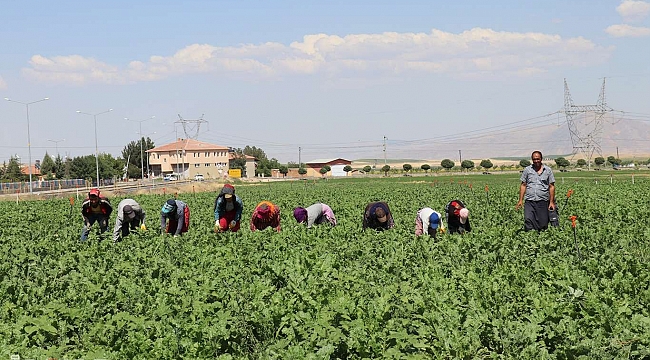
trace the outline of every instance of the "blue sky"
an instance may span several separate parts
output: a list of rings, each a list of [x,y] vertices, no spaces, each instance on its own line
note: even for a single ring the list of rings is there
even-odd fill
[[[141,126],[159,145],[174,140],[177,113],[190,120],[202,116],[209,122],[198,139],[227,146],[257,145],[282,161],[297,161],[298,147],[303,147],[303,160],[328,157],[363,158],[382,157],[381,141],[388,136],[389,158],[441,158],[451,145],[434,139],[514,122],[554,112],[563,106],[563,78],[567,78],[576,104],[595,104],[603,77],[607,77],[608,103],[614,109],[650,115],[650,1],[523,1],[490,1],[113,1],[104,3],[84,1],[3,1],[0,17],[0,96],[27,103],[47,96],[51,100],[29,106],[33,160],[55,151],[55,140],[59,140],[59,152],[73,156],[94,153],[94,130],[92,117],[76,114],[76,110],[92,113],[115,109],[98,117],[98,149],[117,155],[128,141],[137,139],[138,124],[123,119],[143,120],[155,116]],[[27,126],[24,106],[4,101],[0,103],[1,128],[0,162],[15,154],[27,160]],[[519,138],[512,146],[526,148],[531,139]],[[461,135],[455,141],[466,141]]]

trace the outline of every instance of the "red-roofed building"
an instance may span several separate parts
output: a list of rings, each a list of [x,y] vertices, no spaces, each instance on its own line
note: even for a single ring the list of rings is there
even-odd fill
[[[200,174],[207,178],[219,178],[227,175],[230,167],[231,154],[228,147],[208,143],[192,139],[177,139],[177,141],[147,150],[150,170],[153,176],[160,176],[174,173],[179,174],[188,179],[192,179],[195,175]],[[252,159],[253,166],[252,171],[248,171],[248,158],[246,176],[254,176],[254,159]]]

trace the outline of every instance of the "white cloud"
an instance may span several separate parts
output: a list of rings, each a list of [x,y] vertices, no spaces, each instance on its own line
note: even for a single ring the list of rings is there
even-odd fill
[[[638,27],[632,26],[625,24],[618,25],[612,25],[606,28],[605,32],[614,37],[639,37],[650,36],[650,28],[646,27]]]
[[[373,77],[409,73],[444,73],[462,77],[484,73],[526,76],[547,71],[551,68],[567,66],[584,66],[599,63],[608,57],[612,49],[601,46],[581,37],[565,39],[558,35],[535,33],[501,32],[483,28],[476,28],[456,34],[434,29],[429,33],[406,33],[388,32],[376,34],[354,34],[343,36],[320,34],[307,35],[288,45],[272,42],[225,47],[202,44],[189,45],[170,56],[152,56],[146,61],[135,60],[122,67],[78,55],[47,57],[35,54],[30,61],[30,66],[22,70],[26,76],[43,81],[75,83],[123,83],[158,80],[190,73],[207,73],[244,78],[264,78],[271,79],[292,75],[321,74],[328,77],[369,75]]]
[[[623,18],[627,22],[636,22],[641,21],[647,17],[650,12],[650,3],[642,1],[630,0],[625,0],[615,9]]]
[[[4,79],[3,79],[1,75],[0,78],[0,90],[4,90],[8,88],[7,84]]]

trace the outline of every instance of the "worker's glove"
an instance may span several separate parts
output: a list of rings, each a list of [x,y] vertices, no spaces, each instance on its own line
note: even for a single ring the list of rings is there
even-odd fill
[[[179,235],[175,235],[172,237],[176,238],[180,236]]]
[[[443,234],[447,231],[445,229],[441,228],[441,230],[440,228],[438,232],[441,234]]]
[[[142,231],[146,231],[146,227],[145,224],[141,224],[140,228]]]
[[[221,229],[220,227],[219,220],[216,220],[214,226],[214,230],[215,232],[219,232]]]
[[[234,220],[230,222],[229,227],[231,229],[233,229],[236,225],[236,221]]]

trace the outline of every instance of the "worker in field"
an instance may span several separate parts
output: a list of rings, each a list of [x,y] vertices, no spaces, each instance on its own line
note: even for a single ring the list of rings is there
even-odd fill
[[[555,198],[555,180],[554,175],[550,167],[542,164],[542,153],[539,151],[534,151],[531,156],[532,164],[523,169],[520,179],[521,183],[519,189],[519,200],[516,206],[517,211],[524,204],[524,231],[535,230],[539,231],[547,229],[549,222],[549,211],[556,211]]]
[[[250,227],[251,231],[262,230],[270,227],[274,229],[279,232],[281,231],[280,222],[280,208],[276,205],[268,201],[262,201],[255,207],[250,223]]]
[[[331,208],[327,204],[321,203],[316,203],[306,208],[300,207],[296,207],[293,213],[294,217],[298,223],[306,223],[307,228],[311,228],[315,224],[329,223],[332,227],[336,225],[336,219],[334,214]]]
[[[447,223],[449,234],[460,233],[458,234],[463,234],[471,231],[471,226],[469,218],[469,211],[461,200],[453,200],[446,205],[445,210],[447,219]]]
[[[243,207],[243,203],[239,196],[235,195],[235,190],[233,186],[229,184],[225,184],[215,200],[214,210],[215,222],[215,232],[223,232],[228,231],[237,232],[240,228],[240,224]]]
[[[101,233],[104,233],[108,228],[108,221],[113,209],[108,199],[100,195],[99,189],[91,189],[87,197],[82,204],[82,215],[84,223],[81,234],[80,241],[87,241],[91,226],[96,222],[99,224]]]
[[[415,221],[415,235],[419,236],[426,234],[435,239],[438,232],[443,233],[445,230],[441,214],[428,207],[418,210]]]
[[[364,213],[362,229],[370,228],[379,231],[390,229],[394,227],[394,222],[392,214],[387,203],[385,202],[370,202],[366,207]]]
[[[142,231],[146,230],[145,221],[146,213],[136,201],[132,199],[123,199],[118,205],[117,215],[113,232],[113,241],[115,242],[119,241],[120,237],[124,237],[128,236],[131,230],[135,230],[139,227]]]
[[[163,234],[165,233],[172,234],[176,237],[179,236],[188,231],[190,222],[190,210],[188,205],[180,200],[168,199],[161,209],[161,230]]]

